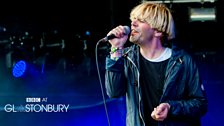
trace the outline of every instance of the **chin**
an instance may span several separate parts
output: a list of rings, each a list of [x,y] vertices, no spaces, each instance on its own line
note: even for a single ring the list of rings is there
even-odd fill
[[[140,44],[137,38],[136,37],[132,37],[132,35],[129,39],[129,41],[135,44]]]

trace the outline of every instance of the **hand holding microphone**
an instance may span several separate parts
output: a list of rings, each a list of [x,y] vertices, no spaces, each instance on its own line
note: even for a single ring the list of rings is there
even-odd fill
[[[103,40],[105,41],[109,41],[109,42],[112,46],[113,47],[123,47],[126,42],[128,38],[128,34],[130,33],[130,28],[127,26],[122,26],[120,25],[110,31],[107,35]]]

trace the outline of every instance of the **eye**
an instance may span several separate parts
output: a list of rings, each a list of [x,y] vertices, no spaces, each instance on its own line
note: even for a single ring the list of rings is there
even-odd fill
[[[138,19],[139,22],[143,23],[147,22],[143,19]]]
[[[131,17],[130,20],[133,21],[138,19],[135,17]]]

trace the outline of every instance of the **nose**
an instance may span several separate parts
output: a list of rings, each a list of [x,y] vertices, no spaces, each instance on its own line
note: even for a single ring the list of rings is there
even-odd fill
[[[137,24],[138,19],[137,21],[137,19],[133,19],[131,23],[131,26],[136,26]]]

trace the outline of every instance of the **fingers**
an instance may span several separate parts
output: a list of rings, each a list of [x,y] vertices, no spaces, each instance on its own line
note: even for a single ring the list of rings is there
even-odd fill
[[[164,120],[163,115],[161,112],[160,113],[158,112],[161,111],[156,108],[155,107],[151,115],[152,118],[158,121],[163,121]]]
[[[118,38],[120,38],[124,36],[125,30],[124,26],[118,25],[120,26],[118,26],[110,31],[107,35],[108,36],[112,34],[113,34]]]
[[[156,120],[157,116],[156,118],[156,109],[155,107],[152,113],[151,112],[151,117]]]
[[[113,47],[119,47],[119,48],[123,47],[126,42],[128,38],[128,35],[123,34],[125,33],[125,26],[120,25],[110,31],[107,35],[107,36],[111,35],[115,35],[116,37],[112,39],[109,40],[109,42],[112,46]]]
[[[169,107],[169,104],[165,103],[163,103],[161,104],[155,108],[154,109],[152,113],[151,112],[151,117],[156,120],[158,121],[162,121],[166,118],[167,118],[168,113],[170,105]]]

